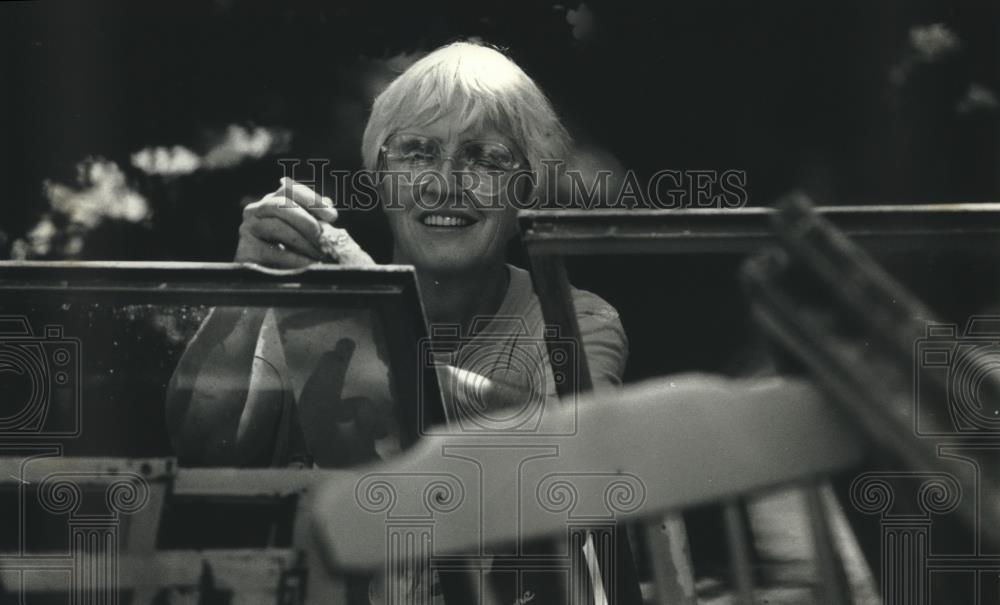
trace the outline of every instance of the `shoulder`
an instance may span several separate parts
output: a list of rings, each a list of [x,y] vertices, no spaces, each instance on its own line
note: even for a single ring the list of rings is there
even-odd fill
[[[573,288],[572,293],[582,343],[586,353],[595,389],[608,385],[620,385],[625,371],[629,349],[628,339],[617,310],[603,298],[589,291]]]
[[[620,384],[628,356],[628,341],[618,311],[608,301],[589,291],[571,287],[571,295],[575,310],[582,343],[587,355],[588,361],[595,384]],[[511,277],[511,301],[527,302],[534,319],[533,323],[540,334],[543,321],[538,301],[534,294],[529,273],[525,270],[510,265]],[[511,305],[505,310],[512,311],[517,305]]]
[[[597,323],[621,324],[618,312],[609,302],[594,293],[571,286],[571,295],[578,320],[584,319]],[[522,310],[529,306],[535,311],[540,307],[531,282],[531,275],[527,270],[508,264],[511,279],[507,299],[504,306],[506,311]]]
[[[608,302],[600,296],[588,291],[572,287],[571,291],[574,304],[578,317],[589,317],[599,321],[620,322],[618,311]]]
[[[621,351],[623,355],[627,352],[628,342],[618,311],[611,304],[601,297],[589,291],[578,289],[574,287],[571,291],[581,336],[586,344],[596,339],[602,345]]]

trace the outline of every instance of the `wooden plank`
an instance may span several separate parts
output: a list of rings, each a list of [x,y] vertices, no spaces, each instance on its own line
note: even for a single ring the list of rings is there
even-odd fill
[[[273,306],[367,308],[376,300],[385,299],[411,311],[418,307],[413,266],[381,265],[362,268],[317,263],[297,270],[274,270],[251,264],[229,263],[171,263],[72,261],[0,261],[0,297],[10,297],[20,302],[50,303],[54,299],[65,302],[89,302],[118,305],[134,304],[232,306]]]
[[[101,483],[121,474],[136,475],[148,483],[172,482],[172,495],[192,497],[208,496],[253,498],[258,497],[282,497],[300,494],[318,482],[334,478],[345,471],[310,469],[280,469],[268,468],[252,469],[230,468],[178,468],[173,458],[143,459],[111,458],[56,457],[35,459],[25,465],[21,459],[0,457],[0,484],[37,484],[53,473],[77,475],[79,483]]]
[[[877,444],[893,452],[913,468],[927,469],[940,468],[943,462],[936,452],[935,444],[914,438],[912,425],[906,420],[912,407],[912,395],[892,390],[900,377],[905,376],[912,381],[912,359],[905,364],[886,365],[887,358],[882,358],[880,362],[860,363],[858,357],[865,350],[844,346],[843,337],[802,315],[803,307],[780,286],[777,274],[788,261],[779,262],[782,256],[768,255],[749,259],[744,268],[744,277],[752,297],[752,308],[755,319],[769,335],[803,361],[814,373],[819,383],[835,396],[833,400],[843,405],[848,414],[860,424]],[[898,376],[887,374],[887,370],[899,370]]]
[[[938,455],[934,441],[915,438],[913,425],[912,356],[875,348],[852,346],[836,328],[811,321],[810,309],[805,309],[780,286],[779,275],[789,261],[780,254],[767,254],[749,260],[744,269],[744,278],[750,290],[754,318],[770,336],[802,361],[811,371],[819,385],[832,395],[831,399],[859,426],[876,447],[891,453],[910,469],[938,470],[960,478],[965,476],[959,462]],[[957,511],[972,528],[985,516],[1000,518],[1000,514],[988,509],[977,510],[974,499],[960,499]],[[982,532],[994,542],[1000,542],[1000,523],[982,523]],[[975,486],[963,480],[963,489],[975,493]],[[843,279],[850,279],[846,272]]]
[[[80,482],[99,481],[101,476],[110,477],[122,474],[137,475],[147,482],[168,481],[172,479],[177,469],[175,460],[171,458],[107,458],[53,457],[32,459],[26,463],[20,458],[0,457],[0,484],[32,484],[39,483],[52,473],[68,473],[80,476]]]
[[[197,587],[202,580],[203,566],[208,565],[212,573],[213,587],[240,592],[276,592],[283,573],[294,567],[299,555],[291,549],[263,549],[259,550],[207,550],[201,551],[183,550],[161,551],[142,554],[120,553],[118,559],[117,588],[124,590],[138,589],[147,590],[171,586],[186,587]],[[64,554],[21,555],[10,553],[0,553],[0,573],[22,572],[22,590],[26,593],[64,591],[69,588],[69,574],[74,560]],[[92,588],[99,589],[107,587],[102,581],[109,577],[96,575],[90,580]],[[79,553],[75,556],[85,560],[96,555],[89,553]]]
[[[534,288],[539,300],[546,329],[555,329],[557,338],[570,340],[576,343],[575,349],[578,356],[575,366],[576,372],[569,372],[568,380],[556,383],[556,390],[562,400],[573,396],[578,393],[590,391],[592,387],[592,381],[584,350],[577,318],[564,263],[560,257],[531,255],[531,272]],[[552,343],[554,339],[547,335],[546,344],[550,354],[555,354],[557,350]]]
[[[822,602],[828,605],[848,605],[852,602],[850,585],[848,581],[843,562],[835,545],[827,508],[821,493],[821,484],[812,483],[805,486],[806,510],[809,520],[820,581],[823,591]]]
[[[297,503],[293,527],[292,541],[302,557],[302,565],[307,569],[303,587],[307,604],[328,605],[348,603],[348,593],[347,578],[332,574],[323,560],[323,552],[315,534],[313,520],[310,515],[312,510],[311,495],[302,495]]]
[[[558,414],[576,414],[577,434],[544,439],[546,443],[558,447],[559,456],[538,459],[524,465],[520,476],[488,470],[492,465],[509,464],[509,457],[490,458],[489,448],[529,447],[537,438],[508,435],[474,437],[458,435],[428,437],[407,453],[379,468],[380,475],[409,477],[446,473],[467,490],[482,486],[482,494],[466,494],[462,502],[470,503],[433,516],[435,554],[473,552],[482,545],[565,533],[566,516],[534,508],[521,510],[520,528],[500,528],[483,524],[477,502],[503,502],[520,489],[532,493],[551,474],[578,478],[569,482],[578,492],[575,502],[606,502],[601,485],[630,485],[635,502],[611,515],[616,519],[640,518],[826,474],[851,466],[860,460],[863,446],[855,430],[808,383],[775,379],[756,381],[704,376],[659,378],[623,388],[620,392],[582,398],[575,410],[563,409]],[[356,489],[364,474],[357,473],[358,480],[332,481],[316,491],[316,511],[338,511],[315,519],[330,562],[346,569],[371,569],[385,560],[385,514],[374,514],[359,505]],[[450,449],[472,444],[482,451],[478,467],[444,454]],[[409,511],[423,493],[412,490],[396,492],[395,506]],[[492,480],[482,485],[481,476],[509,477],[521,484]]]
[[[173,494],[185,496],[260,497],[281,497],[302,493],[318,482],[335,479],[339,475],[352,476],[350,471],[318,469],[176,468],[173,459],[151,459],[59,457],[33,459],[24,464],[22,458],[0,457],[1,484],[38,483],[54,472],[77,474],[83,483],[92,482],[97,483],[125,473],[138,475],[147,481],[160,481],[173,479]]]
[[[665,605],[697,605],[694,576],[686,530],[683,519],[679,514],[673,513],[642,523],[650,556],[657,599],[658,603]]]
[[[523,241],[532,255],[588,255],[656,253],[747,253],[778,241],[769,220],[776,211],[770,207],[727,209],[621,210],[526,210],[519,213]],[[882,206],[842,206],[820,207],[815,210],[859,244],[874,249],[916,250],[929,249],[966,249],[996,252],[995,242],[1000,234],[1000,203],[967,204],[951,204]]]
[[[174,495],[188,497],[207,496],[253,498],[273,498],[299,495],[309,490],[311,486],[326,480],[331,480],[347,473],[336,470],[259,468],[255,469],[223,468],[190,468],[179,470],[174,486]]]
[[[723,515],[730,563],[731,575],[739,603],[743,605],[754,605],[754,586],[752,566],[752,554],[749,540],[750,532],[745,522],[742,512],[742,506],[738,500],[727,500],[723,506]]]
[[[123,521],[124,529],[124,544],[122,550],[130,556],[150,555],[155,549],[166,498],[168,494],[170,486],[168,481],[157,481],[148,484],[148,498],[146,504],[140,509],[132,514],[126,516]],[[132,604],[152,603],[158,590],[153,587],[136,587],[132,599]]]
[[[372,276],[405,276],[413,273],[413,266],[407,265],[383,264],[363,267],[353,267],[319,262],[303,269],[263,272],[280,279],[260,277],[260,267],[250,263],[220,262],[142,261],[48,261],[12,260],[0,262],[0,278],[25,274],[37,277],[70,277],[74,275],[86,275],[94,279],[103,278],[118,282],[123,274],[131,274],[130,280],[142,277],[142,281],[194,281],[210,283],[224,276],[228,277],[227,281],[236,281],[240,275],[251,276],[263,281],[281,282],[289,275],[296,275],[298,280],[306,283],[323,284],[329,280],[322,275],[339,274],[349,280],[356,280],[360,283],[372,283]]]
[[[573,409],[578,394],[592,391],[592,379],[564,262],[561,257],[530,254],[531,272],[535,292],[539,299],[544,322],[544,336],[548,353],[552,359],[568,354],[570,358],[570,372],[561,372],[562,380],[555,379],[556,390],[561,400],[570,402],[569,407]],[[615,552],[598,552],[596,558],[598,562],[586,567],[591,580],[603,589],[595,592],[594,599],[599,601],[598,594],[609,593],[615,602],[624,605],[641,602],[641,594],[628,534],[624,525],[619,525],[616,532],[617,536],[613,546]],[[562,346],[568,341],[576,345],[567,350]],[[583,553],[570,553],[575,557],[580,557]],[[557,543],[555,552],[562,551]]]

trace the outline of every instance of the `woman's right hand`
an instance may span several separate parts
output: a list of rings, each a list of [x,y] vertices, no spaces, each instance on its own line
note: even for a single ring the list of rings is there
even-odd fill
[[[333,223],[338,215],[331,199],[321,195],[309,187],[284,176],[278,190],[245,207],[235,259],[236,262],[254,263],[275,268],[300,268],[322,260],[324,256],[320,248],[321,222]]]

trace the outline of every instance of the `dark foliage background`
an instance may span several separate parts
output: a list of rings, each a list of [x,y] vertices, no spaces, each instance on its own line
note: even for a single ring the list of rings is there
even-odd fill
[[[107,1],[5,3],[0,8],[0,180],[3,184],[0,257],[229,261],[233,256],[242,205],[276,188],[281,171],[277,158],[325,158],[331,168],[358,169],[360,137],[374,93],[409,59],[449,41],[474,36],[503,47],[542,85],[593,162],[647,177],[659,169],[745,170],[749,205],[766,205],[796,187],[823,204],[881,204],[996,200],[1000,191],[1000,3],[984,0],[855,0],[842,2],[677,0],[655,4],[635,1],[447,3],[432,0],[401,6],[378,0],[346,7],[330,2],[263,3],[232,0],[147,2]],[[606,297],[620,310],[632,343],[629,378],[690,369],[748,371],[758,353],[736,278],[739,259],[726,257],[580,259],[570,268],[573,281]],[[954,319],[993,308],[998,283],[993,259],[921,255],[887,260],[908,284]],[[234,128],[275,134],[266,150],[175,175],[150,174],[134,159],[139,151],[180,146],[204,160]],[[376,212],[344,212],[344,223],[376,258],[386,260],[390,242]],[[159,419],[157,393],[173,362],[159,360],[148,416]],[[113,184],[86,199],[96,181]],[[152,451],[165,446],[159,427]],[[119,209],[107,200],[134,200]]]
[[[0,107],[0,172],[7,187],[0,229],[6,233],[5,253],[49,211],[42,181],[73,184],[79,162],[97,156],[117,163],[129,184],[150,202],[150,220],[124,224],[104,220],[75,255],[83,258],[228,260],[232,254],[241,201],[273,190],[280,172],[275,153],[225,169],[204,170],[173,179],[146,175],[130,164],[130,155],[145,147],[181,145],[202,152],[231,124],[281,129],[291,135],[282,157],[329,158],[331,168],[357,168],[359,141],[373,93],[388,70],[382,59],[426,50],[471,35],[505,47],[548,92],[577,137],[645,176],[660,168],[746,170],[750,205],[765,205],[790,188],[803,188],[824,204],[995,200],[1000,186],[1000,113],[995,102],[1000,78],[1000,4],[987,1],[894,0],[809,3],[785,1],[756,3],[680,0],[662,3],[593,1],[585,4],[543,2],[465,3],[421,2],[402,7],[379,0],[347,8],[328,2],[263,3],[216,0],[205,2],[141,2],[119,1],[6,3],[0,10],[4,91]],[[941,23],[957,40],[955,49],[933,60],[913,60],[912,29]],[[993,94],[992,102],[961,109],[973,84]],[[373,226],[369,246],[383,248],[382,235]],[[368,217],[352,217],[365,238]],[[908,65],[894,83],[892,72]]]

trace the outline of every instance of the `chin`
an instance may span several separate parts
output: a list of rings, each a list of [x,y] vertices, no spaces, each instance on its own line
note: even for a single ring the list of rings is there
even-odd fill
[[[470,253],[469,246],[426,246],[412,251],[404,256],[408,263],[414,265],[418,271],[428,273],[465,273],[470,274],[488,267],[494,264],[498,261],[502,263],[505,255],[501,254],[499,258],[489,250],[478,249]]]
[[[418,271],[429,273],[472,273],[482,268],[487,264],[484,262],[476,262],[469,259],[441,258],[422,258],[414,260],[413,264]]]

